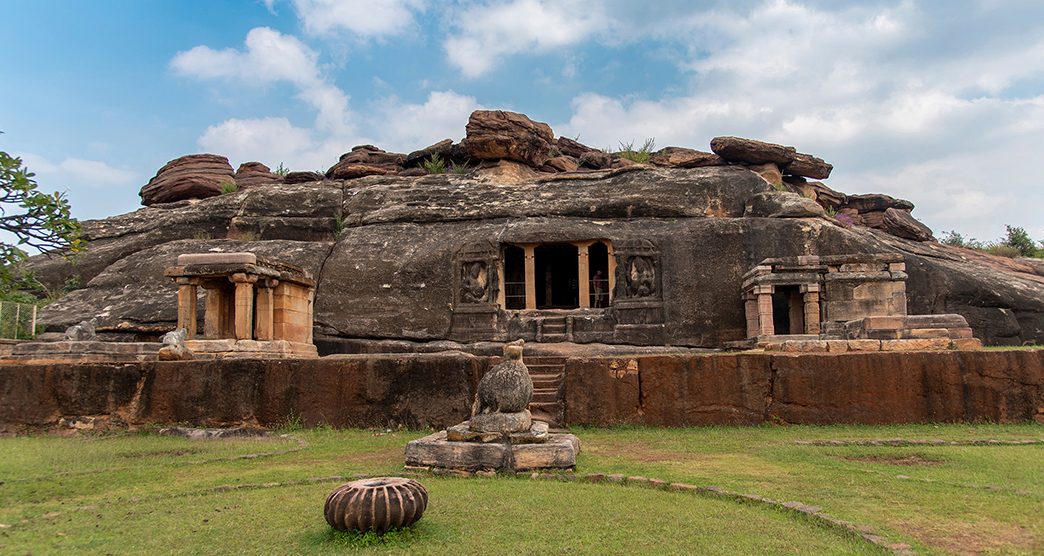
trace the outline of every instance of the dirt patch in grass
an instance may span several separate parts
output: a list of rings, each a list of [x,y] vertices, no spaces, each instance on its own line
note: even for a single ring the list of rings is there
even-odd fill
[[[889,456],[871,455],[869,456],[847,456],[840,458],[849,461],[855,461],[869,463],[873,463],[906,466],[933,466],[945,464],[943,460],[917,455],[895,456]]]
[[[1015,549],[1023,549],[1034,546],[1034,537],[1028,529],[1018,525],[989,520],[979,522],[909,523],[895,524],[897,528],[926,545],[952,554],[973,555]]]

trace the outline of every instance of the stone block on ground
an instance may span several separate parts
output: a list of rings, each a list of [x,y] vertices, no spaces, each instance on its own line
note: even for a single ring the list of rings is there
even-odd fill
[[[406,466],[452,469],[472,471],[487,469],[522,471],[545,469],[570,469],[576,466],[576,456],[579,451],[579,441],[576,436],[569,434],[549,434],[545,443],[506,445],[501,443],[455,442],[448,440],[446,431],[441,431],[406,444]]]
[[[793,161],[797,151],[791,147],[755,140],[729,136],[723,136],[713,138],[710,144],[713,152],[717,154],[727,161],[754,164],[774,163],[785,166]]]

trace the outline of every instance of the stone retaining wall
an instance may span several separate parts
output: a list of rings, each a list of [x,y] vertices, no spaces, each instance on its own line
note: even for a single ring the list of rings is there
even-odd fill
[[[638,424],[664,426],[725,424],[794,423],[874,423],[1044,420],[1044,350],[818,354],[684,354],[625,357],[571,358],[566,362],[564,390],[565,418],[568,425]],[[298,419],[303,425],[444,427],[465,420],[479,378],[497,359],[457,353],[341,356],[312,360],[242,360],[89,364],[0,364],[0,430],[53,425],[61,422],[111,424],[186,423],[208,426],[256,425],[271,426]]]
[[[565,370],[565,419],[568,425],[594,425],[633,424],[673,426],[778,422],[801,424],[850,423],[882,424],[891,423],[976,421],[1014,422],[1044,418],[1044,350],[1012,351],[884,352],[829,354],[765,354],[679,355],[570,359]]]
[[[370,427],[402,424],[411,427],[439,427],[466,419],[479,378],[490,365],[489,358],[458,354],[355,356],[314,360],[236,360],[138,363],[134,364],[66,364],[0,365],[0,429],[52,425],[64,418],[85,418],[117,424],[180,423],[208,426],[256,425],[273,426],[299,419],[302,424]]]

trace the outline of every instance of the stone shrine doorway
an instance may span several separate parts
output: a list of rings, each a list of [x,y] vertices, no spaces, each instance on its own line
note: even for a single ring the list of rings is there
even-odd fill
[[[574,244],[546,244],[535,247],[536,293],[537,309],[575,309],[579,307],[578,260],[578,248]]]
[[[773,319],[775,334],[806,334],[804,319],[804,298],[799,285],[783,285],[776,287],[772,297]]]

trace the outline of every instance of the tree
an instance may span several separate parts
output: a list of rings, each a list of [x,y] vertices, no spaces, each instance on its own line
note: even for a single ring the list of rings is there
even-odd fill
[[[24,168],[22,160],[0,150],[0,229],[15,237],[15,243],[0,242],[0,291],[8,291],[17,286],[25,278],[18,273],[17,266],[29,256],[24,247],[46,252],[65,250],[76,253],[83,249],[84,242],[80,237],[81,229],[77,220],[71,217],[69,203],[64,193],[57,192],[49,194],[38,191],[36,182],[32,179],[35,175]]]
[[[1004,244],[1018,250],[1019,254],[1024,257],[1032,257],[1036,255],[1037,249],[1034,242],[1024,228],[1006,225],[1006,229],[1007,237],[1001,242]]]

